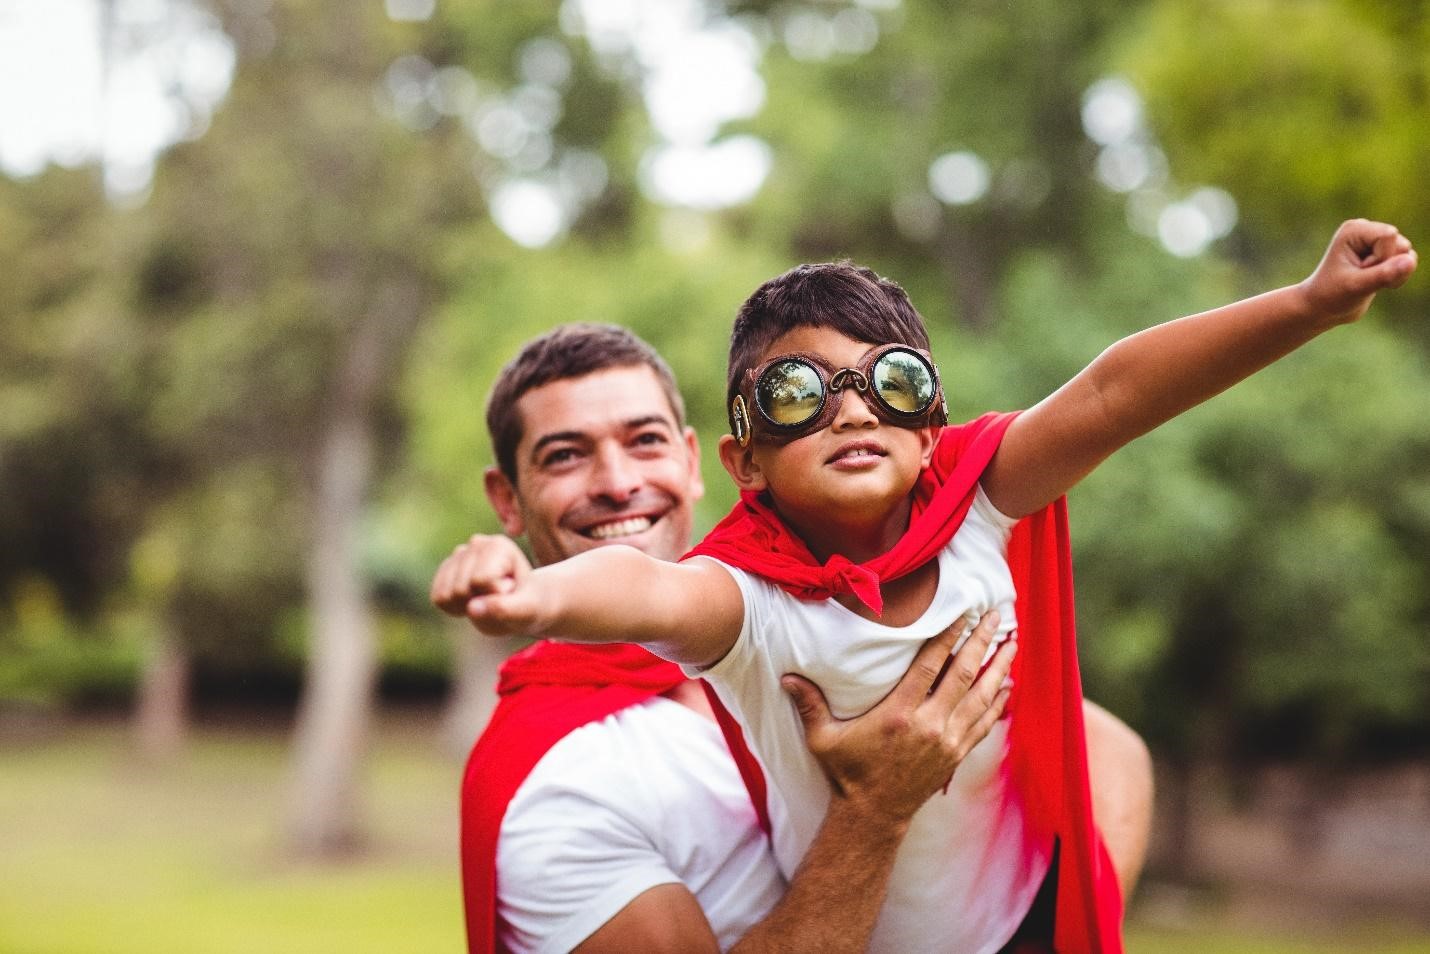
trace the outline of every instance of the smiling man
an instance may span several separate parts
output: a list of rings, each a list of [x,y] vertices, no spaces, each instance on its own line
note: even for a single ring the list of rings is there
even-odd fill
[[[787,686],[806,725],[808,744],[830,777],[836,797],[816,844],[786,890],[746,791],[698,685],[638,647],[536,644],[503,667],[498,709],[469,761],[463,784],[463,876],[470,950],[629,951],[864,949],[882,901],[895,851],[915,808],[943,787],[961,759],[1001,714],[1006,653],[975,681],[975,671],[992,629],[982,625],[937,690],[929,692],[957,633],[932,639],[898,688],[873,710],[847,723],[831,719],[816,688],[793,678]],[[487,420],[498,465],[486,471],[486,493],[510,537],[525,535],[536,563],[549,566],[590,548],[620,543],[672,561],[690,546],[693,504],[703,494],[697,443],[671,372],[654,350],[622,328],[572,324],[535,339],[504,369],[488,400]],[[1150,778],[1139,738],[1098,709],[1087,718],[1099,820],[1128,891],[1141,863],[1150,816]],[[437,572],[431,597],[443,610],[460,616],[492,561],[508,559],[516,546],[506,537],[478,537],[459,547]],[[659,599],[659,594],[631,593],[631,600]]]

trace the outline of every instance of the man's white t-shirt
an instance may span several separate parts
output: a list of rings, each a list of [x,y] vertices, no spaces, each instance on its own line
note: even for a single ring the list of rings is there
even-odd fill
[[[497,851],[497,906],[508,928],[503,938],[514,952],[565,952],[582,942],[639,895],[658,884],[684,883],[704,911],[723,951],[768,913],[786,889],[748,795],[718,727],[709,718],[664,697],[654,698],[572,731],[544,755],[511,799],[500,830]]]
[[[799,673],[820,686],[834,714],[845,719],[869,710],[899,681],[922,643],[961,617],[970,625],[991,608],[1001,612],[999,642],[1014,628],[1013,587],[1005,550],[1014,521],[998,512],[981,489],[963,524],[939,557],[939,581],[932,603],[919,620],[905,627],[891,627],[867,620],[833,600],[809,601],[795,598],[767,580],[725,565],[741,589],[745,606],[744,626],[726,657],[698,674],[706,678],[742,726],[767,778],[774,853],[781,870],[790,877],[808,849],[827,810],[830,792],[826,777],[806,747],[800,720],[778,682],[784,673]],[[897,857],[886,901],[871,940],[870,951],[944,951],[977,954],[997,951],[1012,935],[1027,912],[1048,869],[1052,845],[1029,832],[1022,806],[1004,770],[1009,721],[1005,718],[960,764],[946,793],[935,795],[916,813]]]

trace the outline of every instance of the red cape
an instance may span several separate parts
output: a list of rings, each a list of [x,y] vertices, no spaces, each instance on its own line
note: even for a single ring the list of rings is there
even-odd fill
[[[1007,553],[1015,587],[1020,649],[1012,670],[1016,686],[1010,705],[1018,711],[1010,729],[1009,768],[1033,824],[1062,841],[1054,945],[1061,954],[1120,954],[1122,902],[1114,871],[1093,823],[1082,712],[1082,694],[1076,654],[1071,560],[1065,501],[1061,499],[1015,525]],[[892,551],[858,566],[837,555],[822,566],[762,500],[750,494],[687,556],[707,555],[766,578],[801,599],[826,599],[838,593],[853,593],[877,613],[881,611],[880,581],[895,579],[932,559],[952,538],[971,506],[979,481],[1015,414],[990,414],[964,425],[943,428],[932,462],[916,484],[910,528]],[[737,725],[712,692],[708,692],[765,830],[769,830],[764,778]]]
[[[686,679],[679,668],[634,645],[575,645],[542,641],[512,656],[502,667],[497,688],[500,698],[491,720],[471,752],[464,774],[461,792],[461,865],[469,953],[478,954],[507,950],[500,940],[496,907],[496,851],[499,829],[511,798],[536,764],[553,745],[573,730],[670,689]]]

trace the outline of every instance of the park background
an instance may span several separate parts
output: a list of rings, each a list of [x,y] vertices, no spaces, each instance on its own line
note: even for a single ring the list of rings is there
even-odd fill
[[[489,706],[492,665],[509,646],[443,622],[425,603],[435,564],[471,532],[498,530],[482,495],[485,389],[520,342],[562,321],[610,321],[635,328],[674,365],[705,451],[704,529],[734,501],[711,450],[723,428],[723,354],[733,310],[759,282],[800,261],[850,257],[902,282],[927,319],[955,418],[1034,403],[1125,333],[1305,277],[1344,217],[1387,219],[1430,247],[1430,4],[1422,0],[531,0],[0,0],[0,879],[0,952],[453,951],[460,946],[455,799],[462,758]],[[1157,841],[1128,931],[1132,951],[1430,951],[1430,275],[1378,300],[1369,315],[1121,452],[1070,495],[1086,691],[1143,733],[1159,765]]]

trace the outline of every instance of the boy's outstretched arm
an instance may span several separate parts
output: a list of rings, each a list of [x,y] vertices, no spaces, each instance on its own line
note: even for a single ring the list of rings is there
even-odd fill
[[[1342,224],[1316,270],[1305,281],[1216,309],[1155,326],[1115,343],[1062,388],[1014,420],[982,481],[993,504],[1010,517],[1022,517],[1039,509],[1065,493],[1110,454],[1132,440],[1238,382],[1334,326],[1354,322],[1364,314],[1378,290],[1401,286],[1416,269],[1417,256],[1409,241],[1392,226],[1359,219]]]
[[[522,552],[509,538],[476,536],[438,569],[431,590],[432,602],[449,615],[466,616],[483,634],[543,636],[573,642],[638,642],[667,659],[687,665],[708,666],[723,657],[738,636],[743,620],[743,601],[736,583],[726,571],[707,559],[676,564],[656,559],[630,546],[604,546],[548,566],[532,569]]]

